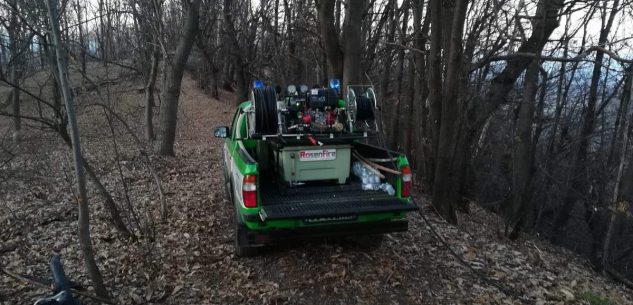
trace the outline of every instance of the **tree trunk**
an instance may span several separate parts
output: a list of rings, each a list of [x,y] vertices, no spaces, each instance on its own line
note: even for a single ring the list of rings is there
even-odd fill
[[[12,91],[11,97],[12,111],[14,116],[13,121],[14,129],[12,137],[15,144],[19,143],[21,135],[21,119],[20,112],[21,114],[20,95],[20,90],[15,86]],[[13,58],[11,68],[11,80],[13,84],[19,85],[20,80],[19,63],[20,65],[18,58]]]
[[[405,136],[402,140],[402,151],[411,157],[412,168],[415,168],[415,157],[411,147],[412,135],[416,133],[415,130],[418,127],[412,122],[414,111],[415,95],[416,88],[414,85],[416,82],[415,59],[413,54],[409,53],[408,60],[409,64],[407,73],[408,85],[407,92],[404,96],[405,101],[404,105],[404,111],[402,111],[402,118],[400,130],[404,132]],[[424,119],[420,117],[420,121],[424,121]]]
[[[418,177],[425,178],[425,185],[428,186],[429,182],[429,171],[432,172],[428,166],[428,160],[430,156],[428,153],[428,147],[429,133],[427,132],[428,118],[429,114],[426,106],[429,90],[427,79],[428,74],[425,54],[418,52],[413,52],[415,63],[415,81],[411,86],[415,87],[413,105],[413,118],[420,118],[419,122],[415,121],[411,118],[411,128],[412,132],[409,136],[409,142],[413,151],[416,173]],[[430,11],[427,6],[423,23],[422,20],[422,14],[424,7],[424,1],[420,0],[414,0],[414,29],[416,29],[414,39],[414,48],[425,51],[430,27]]]
[[[233,63],[234,70],[227,73],[235,79],[237,89],[236,102],[238,105],[248,99],[249,91],[249,86],[245,69],[246,62],[241,47],[234,34],[236,32],[233,16],[233,0],[224,0],[224,5],[223,9],[225,32],[225,43],[229,48],[228,53],[234,60],[234,65]]]
[[[633,201],[633,160],[630,160],[625,175],[624,172],[624,167],[626,160],[630,134],[629,133],[629,127],[631,119],[631,100],[633,92],[633,73],[628,76],[629,80],[624,90],[623,98],[625,99],[621,103],[627,106],[622,108],[623,127],[622,130],[623,135],[622,139],[620,160],[617,172],[615,187],[613,194],[612,206],[608,226],[603,245],[601,265],[602,268],[608,268],[608,261],[616,219],[620,211],[626,211]]]
[[[84,27],[83,23],[84,21],[82,15],[82,8],[81,3],[79,0],[74,3],[77,17],[77,24],[79,35],[80,60],[82,74],[86,75],[86,50],[84,32]]]
[[[316,0],[318,15],[320,33],[321,40],[325,50],[329,67],[329,77],[340,79],[343,78],[344,60],[343,52],[339,43],[339,33],[335,27],[334,10],[336,0]],[[363,2],[366,0],[352,0],[359,2]]]
[[[184,73],[186,62],[189,56],[198,28],[198,20],[200,0],[194,0],[189,3],[182,35],[179,40],[174,56],[169,65],[169,71],[167,77],[167,86],[160,108],[159,128],[155,148],[155,153],[159,155],[168,156],[174,156],[174,143],[176,134],[178,105],[182,78]]]
[[[534,58],[521,56],[509,59],[503,71],[499,74],[491,81],[490,88],[485,95],[483,100],[485,103],[484,108],[476,118],[474,124],[475,128],[480,128],[487,119],[495,112],[498,107],[507,102],[505,98],[514,87],[515,82],[531,62]],[[522,43],[517,50],[517,53],[529,53],[533,54],[540,53],[552,32],[559,26],[558,16],[564,4],[564,0],[539,0],[535,15],[533,19],[533,29],[532,34],[529,39]]]
[[[613,164],[613,161],[622,153],[621,148],[617,144],[623,141],[623,137],[627,134],[625,128],[621,128],[622,122],[625,122],[627,113],[626,109],[628,109],[631,99],[632,90],[630,90],[633,82],[633,63],[625,71],[626,75],[627,74],[621,101],[616,118],[614,125],[614,131],[610,147],[609,154],[607,161],[607,164]]]
[[[106,44],[107,46],[106,39],[106,28],[104,18],[106,15],[103,0],[98,0],[99,25],[98,36],[97,38],[98,42],[98,46],[100,50],[101,56],[103,60],[103,66],[107,65],[107,62],[109,58],[107,53]]]
[[[512,188],[512,202],[506,208],[506,234],[509,234],[511,238],[516,238],[519,231],[526,224],[531,222],[533,209],[531,205],[531,192],[532,170],[533,162],[531,148],[532,150],[534,114],[536,97],[538,88],[539,62],[538,57],[531,64],[527,70],[524,83],[523,96],[518,108],[518,114],[514,139],[512,162],[512,173],[513,179]]]
[[[383,111],[387,110],[385,101],[387,100],[388,96],[389,86],[391,78],[391,70],[393,55],[392,48],[387,44],[384,49],[383,69],[381,78],[379,91],[381,107]],[[394,16],[395,16],[396,0],[390,0],[385,9],[385,14],[389,14],[388,19],[390,23],[388,29],[386,29],[387,33],[386,40],[390,42],[394,40],[397,27],[397,23]],[[393,138],[396,131],[389,129],[388,130]],[[387,130],[385,122],[385,126],[381,126],[383,130]]]
[[[160,52],[157,46],[155,46],[152,51],[151,64],[150,72],[148,78],[145,93],[145,123],[146,127],[145,129],[146,139],[150,142],[155,140],[154,130],[153,125],[153,107],[155,106],[154,97],[155,86],[157,78],[158,72],[158,67],[160,55]]]
[[[123,221],[121,217],[120,212],[114,201],[112,197],[100,180],[96,174],[94,170],[87,161],[82,156],[82,160],[87,174],[92,183],[96,188],[98,192],[104,200],[104,208],[108,213],[110,217],[113,224],[117,230],[122,235],[124,239],[130,239],[135,237],[129,230]]]
[[[598,88],[601,77],[604,55],[603,51],[597,51],[593,69],[587,104],[584,113],[583,124],[579,136],[580,143],[576,152],[571,181],[567,188],[562,207],[554,220],[553,227],[553,236],[555,240],[559,240],[563,238],[563,230],[568,222],[574,207],[581,199],[578,195],[584,194],[587,188],[586,184],[587,154],[595,122],[595,110],[598,94]],[[601,29],[598,44],[602,46],[607,42],[608,36],[618,9],[619,4],[619,0],[615,0],[612,9],[605,26]],[[587,210],[594,210],[591,206]]]
[[[454,165],[457,139],[460,126],[459,119],[459,92],[455,89],[460,87],[462,66],[462,38],[467,9],[467,0],[457,0],[453,10],[451,33],[449,40],[449,49],[443,52],[448,54],[446,61],[446,76],[441,99],[441,121],[439,133],[439,140],[436,153],[437,161],[435,173],[433,192],[433,204],[439,213],[451,223],[456,223],[455,205],[459,199],[459,173]],[[432,26],[434,31],[441,30],[436,22]],[[435,0],[433,6],[439,6],[439,1]]]
[[[136,238],[129,230],[123,221],[119,210],[112,197],[98,177],[94,169],[90,165],[88,161],[82,156],[83,165],[88,178],[97,190],[97,191],[104,201],[104,210],[110,215],[110,220],[119,233],[126,239]],[[65,127],[57,131],[68,147],[72,149],[72,140]]]
[[[555,106],[553,125],[550,138],[550,142],[548,146],[548,153],[552,153],[555,141],[560,118],[562,113],[563,108],[566,102],[563,98],[563,94],[566,81],[566,62],[561,62],[559,71],[558,84],[556,98],[556,108]],[[563,48],[563,57],[568,57],[568,47],[569,43],[565,41]]]
[[[468,128],[467,137],[461,138],[465,141],[471,139],[480,138],[483,129],[494,113],[501,105],[507,104],[506,97],[513,88],[516,81],[533,60],[532,57],[517,56],[507,60],[505,68],[491,82],[489,88],[483,96],[481,100],[481,106],[476,107],[476,112],[468,113]],[[518,47],[517,53],[524,53],[537,54],[541,52],[544,46],[548,41],[550,35],[559,25],[558,17],[564,5],[564,0],[539,0],[536,10],[535,15],[531,20],[533,29],[531,36]],[[465,188],[461,185],[447,186],[447,187],[456,190],[461,190]],[[457,165],[466,164],[465,160],[453,160]],[[460,142],[456,145],[463,148],[468,143]],[[470,155],[465,152],[462,156],[466,158]]]
[[[360,65],[362,52],[361,27],[363,19],[367,6],[367,0],[349,0],[345,11],[344,32],[344,49],[343,82],[342,81],[343,86],[354,85],[361,85],[361,69]]]
[[[430,153],[428,157],[428,173],[427,178],[432,192],[434,186],[436,161],[439,142],[439,137],[441,122],[442,100],[442,32],[441,28],[442,24],[441,1],[437,0],[429,0],[429,15],[431,22],[430,49],[428,57],[429,76],[428,80],[429,94],[429,116],[430,120],[429,124],[431,131],[431,145]]]
[[[400,47],[397,53],[397,65],[398,69],[396,75],[396,102],[394,106],[391,124],[392,136],[390,146],[401,151],[403,142],[400,137],[394,135],[401,135],[402,133],[401,127],[403,119],[402,117],[405,112],[406,114],[406,104],[403,100],[402,92],[403,88],[403,79],[405,71],[405,64],[406,56],[404,48]],[[406,32],[408,27],[409,11],[408,5],[410,0],[404,0],[399,11],[403,11],[403,17],[399,34],[399,42],[402,46],[406,44]],[[399,23],[399,18],[396,18],[396,23]]]
[[[68,123],[70,128],[76,180],[77,180],[77,193],[79,197],[77,201],[79,211],[78,224],[78,237],[87,273],[90,278],[96,294],[101,298],[108,299],[109,295],[104,285],[102,277],[94,257],[90,232],[89,205],[86,187],[86,182],[82,157],[79,134],[79,130],[76,117],[75,107],[68,77],[66,54],[60,37],[58,16],[57,9],[57,1],[49,0],[46,2],[48,9],[48,13],[51,24],[51,33],[55,49],[58,73],[61,84],[62,93],[67,111]]]
[[[532,140],[532,145],[530,153],[531,165],[532,177],[535,169],[534,163],[536,159],[536,154],[538,149],[538,145],[542,134],[544,129],[545,105],[546,100],[548,92],[548,86],[549,74],[543,67],[539,67],[541,78],[542,85],[541,90],[539,94],[537,106],[534,119],[536,124],[535,123],[534,134]],[[535,222],[534,218],[529,225],[533,226]]]
[[[12,4],[14,10],[11,11],[8,31],[10,43],[9,49],[11,54],[10,67],[10,80],[14,85],[19,86],[21,75],[21,57],[20,53],[21,51],[19,45],[21,41],[19,37],[20,33],[20,25],[18,19],[18,12],[14,11],[18,9],[18,2],[14,1]],[[13,122],[14,128],[12,136],[14,144],[19,143],[21,130],[20,101],[20,91],[18,87],[13,87],[11,94],[11,101],[13,117]]]

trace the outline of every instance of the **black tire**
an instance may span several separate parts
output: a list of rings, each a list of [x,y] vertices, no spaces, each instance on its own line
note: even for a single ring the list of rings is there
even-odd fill
[[[234,252],[237,257],[250,257],[257,256],[259,253],[260,247],[245,246],[242,241],[246,241],[247,237],[248,229],[242,224],[240,219],[238,216],[237,208],[232,200],[231,201],[235,210],[234,217],[235,217],[234,222],[235,223],[234,228]]]
[[[240,241],[246,239],[246,228],[242,226],[236,218],[234,233],[234,245],[235,255],[238,257],[250,257],[257,256],[259,253],[260,247],[244,246],[240,245]]]

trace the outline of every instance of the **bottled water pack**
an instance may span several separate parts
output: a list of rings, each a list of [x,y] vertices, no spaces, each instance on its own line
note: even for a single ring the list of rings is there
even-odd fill
[[[395,191],[392,185],[386,182],[381,184],[380,177],[374,172],[368,169],[366,166],[359,162],[353,162],[352,167],[352,171],[354,175],[361,179],[362,183],[362,190],[381,190],[387,193],[391,196],[395,195]]]

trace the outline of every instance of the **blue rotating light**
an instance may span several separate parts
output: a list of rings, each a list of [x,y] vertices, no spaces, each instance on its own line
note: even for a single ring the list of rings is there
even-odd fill
[[[329,87],[338,91],[340,91],[340,81],[337,79],[331,79],[329,83]]]
[[[253,87],[256,88],[264,88],[264,84],[263,81],[259,80],[255,80],[253,83]]]

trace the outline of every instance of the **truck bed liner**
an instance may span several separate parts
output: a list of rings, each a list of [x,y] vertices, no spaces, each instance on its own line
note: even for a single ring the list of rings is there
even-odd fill
[[[261,192],[262,206],[260,213],[262,220],[291,219],[305,219],[319,217],[354,217],[361,214],[365,214],[389,212],[403,212],[417,210],[416,206],[406,201],[379,191],[363,191],[357,182],[345,185],[308,186],[293,188],[281,188],[273,186],[263,187]]]

